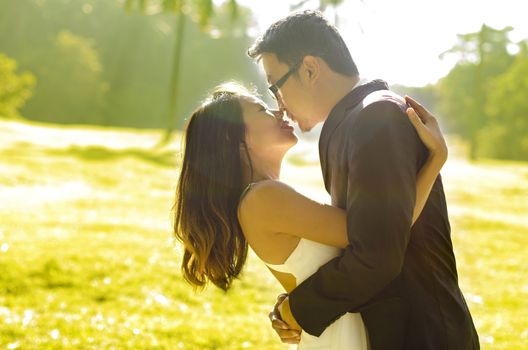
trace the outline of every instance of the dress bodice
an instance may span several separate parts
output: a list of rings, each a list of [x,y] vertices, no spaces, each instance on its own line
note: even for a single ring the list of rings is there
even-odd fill
[[[305,332],[301,333],[301,340],[298,346],[298,350],[369,350],[367,337],[363,321],[359,313],[346,313],[329,326],[326,329],[318,338]],[[304,238],[300,238],[299,243],[282,264],[269,264],[264,262],[268,267],[279,272],[288,273],[294,276],[296,281],[297,286],[320,268],[323,265],[340,254],[342,250],[338,248],[313,241]],[[241,198],[245,195],[254,183],[250,183],[242,193]]]
[[[291,274],[295,277],[297,286],[307,278],[318,270],[318,268],[341,253],[341,249],[316,242],[307,239],[301,238],[298,244],[283,264],[274,264],[264,263],[269,267],[277,271]]]

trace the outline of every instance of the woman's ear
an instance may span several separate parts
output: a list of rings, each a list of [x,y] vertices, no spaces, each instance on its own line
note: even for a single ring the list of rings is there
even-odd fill
[[[306,74],[307,82],[311,85],[313,85],[317,80],[320,74],[321,68],[320,61],[319,63],[320,58],[313,56],[308,55],[304,57],[302,66],[303,66],[306,72]]]

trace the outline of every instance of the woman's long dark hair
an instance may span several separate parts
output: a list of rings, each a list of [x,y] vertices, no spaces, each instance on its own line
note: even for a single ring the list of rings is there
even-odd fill
[[[174,231],[176,238],[183,243],[184,249],[182,268],[184,278],[195,287],[204,287],[209,280],[220,289],[227,290],[232,282],[240,273],[247,257],[248,245],[238,221],[237,211],[244,184],[240,148],[245,146],[245,127],[240,99],[244,95],[249,95],[248,91],[238,85],[224,86],[216,89],[208,100],[191,115],[185,133],[184,156],[176,193]]]

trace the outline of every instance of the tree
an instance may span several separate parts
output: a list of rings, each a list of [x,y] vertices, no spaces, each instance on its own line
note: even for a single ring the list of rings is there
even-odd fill
[[[43,121],[65,123],[105,124],[100,111],[103,106],[105,95],[108,89],[108,85],[103,79],[102,65],[97,51],[94,47],[95,43],[92,39],[79,36],[67,30],[62,30],[57,35],[50,48],[40,54],[39,63],[35,70],[39,83],[35,97],[29,101],[24,111],[32,115],[38,115],[38,119]]]
[[[205,29],[209,23],[214,13],[214,7],[213,0],[127,0],[125,4],[126,10],[130,12],[137,6],[142,14],[171,13],[176,15],[176,24],[174,31],[173,53],[171,75],[168,100],[169,100],[169,106],[167,114],[167,123],[166,132],[161,144],[167,143],[171,138],[173,132],[176,127],[176,121],[175,114],[178,101],[178,94],[179,90],[182,50],[185,37],[186,23],[186,17],[189,15],[197,17],[201,27]],[[238,16],[238,6],[236,0],[229,0],[228,4],[231,11],[231,18],[234,19]]]
[[[334,25],[337,27],[339,24],[339,17],[337,11],[337,7],[342,4],[345,0],[319,0],[319,4],[318,8],[320,11],[324,11],[328,8],[333,8],[334,12]],[[302,0],[290,6],[291,11],[292,10],[297,10],[301,8],[307,3],[311,0]]]
[[[505,72],[511,64],[513,60],[507,49],[511,43],[508,37],[511,27],[507,27],[500,30],[492,28],[484,24],[478,32],[458,35],[458,43],[452,48],[441,55],[455,54],[460,57],[459,62],[451,72],[439,82],[440,103],[439,110],[450,123],[454,130],[460,133],[469,140],[470,150],[470,158],[475,159],[478,153],[478,137],[479,129],[485,125],[487,118],[484,105],[490,90],[490,84],[493,78]]]
[[[490,156],[499,158],[528,160],[528,40],[520,43],[520,50],[510,68],[503,74],[493,80],[486,107],[489,118],[488,122],[479,134],[479,140],[485,153]]]
[[[93,0],[46,1],[34,0],[0,0],[0,51],[14,59],[22,71],[32,71],[38,82],[33,95],[20,111],[25,118],[47,122],[99,124],[140,128],[165,128],[167,124],[168,95],[173,53],[175,18],[171,12],[145,16],[136,11],[128,14],[123,10],[123,1]],[[231,20],[232,10],[229,3],[225,2],[215,8],[215,14],[207,26],[201,28],[198,19],[189,17],[193,12],[187,12],[184,49],[181,58],[179,79],[181,83],[176,110],[178,128],[182,127],[186,117],[213,86],[227,80],[251,81],[264,89],[256,65],[244,54],[251,42],[247,29],[251,13],[246,7],[239,7],[237,20]],[[101,107],[95,108],[96,96],[105,97]],[[104,94],[94,92],[97,86],[104,88]]]
[[[20,117],[19,110],[31,96],[36,82],[34,75],[28,72],[17,73],[17,65],[16,61],[0,53],[0,116],[9,118]]]

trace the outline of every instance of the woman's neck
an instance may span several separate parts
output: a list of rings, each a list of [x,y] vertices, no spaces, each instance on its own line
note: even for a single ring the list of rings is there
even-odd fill
[[[246,185],[250,183],[257,182],[265,180],[278,180],[280,177],[281,166],[283,158],[283,156],[279,157],[259,156],[252,155],[251,162],[251,166],[245,162],[246,163],[243,170],[243,178]]]

